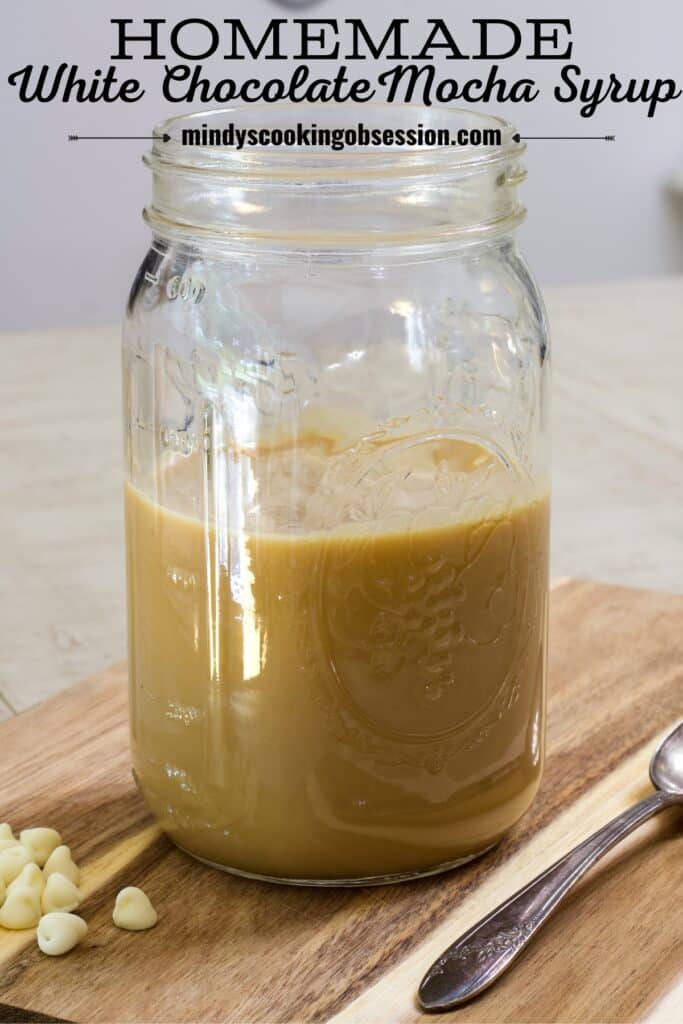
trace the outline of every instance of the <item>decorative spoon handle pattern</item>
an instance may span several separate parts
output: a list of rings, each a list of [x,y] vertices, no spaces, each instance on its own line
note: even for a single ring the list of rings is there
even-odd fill
[[[418,994],[419,1003],[424,1010],[441,1011],[454,1008],[476,996],[489,986],[506,970],[580,878],[608,851],[642,823],[665,808],[677,803],[683,803],[683,795],[664,792],[655,792],[622,813],[583,842],[504,903],[450,946],[433,964],[422,980]]]

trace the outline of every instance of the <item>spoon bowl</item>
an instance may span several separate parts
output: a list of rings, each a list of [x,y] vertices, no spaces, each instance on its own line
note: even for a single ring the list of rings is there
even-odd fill
[[[649,776],[655,788],[665,792],[683,794],[683,721],[667,735],[653,755],[650,765]]]

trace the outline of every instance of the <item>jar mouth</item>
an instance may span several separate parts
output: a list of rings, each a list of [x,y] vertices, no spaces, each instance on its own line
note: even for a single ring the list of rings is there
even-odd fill
[[[524,152],[524,144],[515,140],[515,126],[501,118],[463,108],[382,103],[340,103],[327,105],[288,103],[258,103],[199,111],[166,119],[155,126],[153,151],[144,159],[149,167],[170,171],[203,173],[212,175],[280,179],[292,177],[319,180],[380,176],[397,177],[481,168],[505,161]],[[274,146],[247,143],[241,148],[208,140],[231,129],[281,131],[296,129],[297,124],[330,133],[357,129],[360,124],[372,132],[403,132],[421,127],[423,134],[448,132],[456,141],[460,132],[466,132],[471,139],[476,132],[484,139],[493,137],[493,141],[467,144],[364,145],[347,145],[336,150],[325,144]]]
[[[160,235],[178,237],[191,243],[195,236],[218,246],[258,245],[279,249],[335,251],[393,245],[426,247],[475,242],[509,233],[525,215],[515,188],[526,175],[520,159],[526,147],[515,140],[515,127],[499,118],[465,109],[408,105],[343,103],[321,106],[316,104],[266,103],[195,112],[166,120],[156,126],[154,146],[145,160],[153,175],[153,201],[145,210],[146,221]],[[460,140],[459,132],[479,133],[479,144],[353,145],[336,150],[327,145],[270,146],[249,144],[239,148],[216,136],[212,145],[210,131],[296,129],[297,124],[330,131],[352,129],[405,131],[419,127],[449,133],[444,138]]]

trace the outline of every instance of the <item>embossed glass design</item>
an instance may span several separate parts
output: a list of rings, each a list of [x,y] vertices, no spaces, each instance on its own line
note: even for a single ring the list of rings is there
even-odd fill
[[[543,758],[548,544],[548,343],[542,302],[513,234],[523,214],[517,196],[523,150],[507,124],[466,111],[391,107],[306,108],[300,105],[214,111],[165,122],[148,160],[155,181],[146,216],[154,238],[131,290],[124,333],[124,379],[131,729],[135,774],[148,804],[173,841],[196,856],[232,871],[276,880],[330,884],[393,880],[453,867],[495,844],[526,811],[539,784]],[[290,126],[297,121],[337,126],[362,122],[370,126],[500,127],[499,147],[351,151],[189,148],[179,142],[184,126]]]

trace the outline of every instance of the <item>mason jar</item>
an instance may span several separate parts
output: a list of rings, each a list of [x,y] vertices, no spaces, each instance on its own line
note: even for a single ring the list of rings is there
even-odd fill
[[[543,762],[548,580],[548,339],[542,300],[514,236],[524,212],[517,198],[523,148],[506,122],[465,110],[369,105],[320,107],[263,105],[198,113],[164,122],[146,162],[153,175],[153,198],[144,215],[153,237],[129,295],[123,344],[131,738],[135,778],[153,814],[176,845],[214,866],[260,879],[313,884],[366,884],[414,877],[458,865],[496,844],[528,809],[539,784]],[[309,147],[183,145],[183,129],[285,128],[297,121],[335,129],[362,122],[371,128],[497,129],[498,137],[488,145]]]

